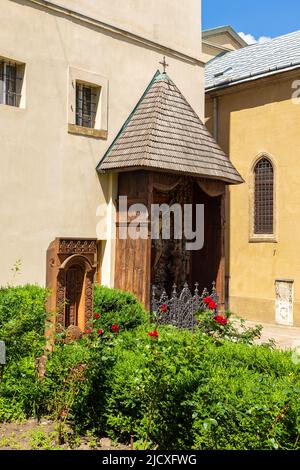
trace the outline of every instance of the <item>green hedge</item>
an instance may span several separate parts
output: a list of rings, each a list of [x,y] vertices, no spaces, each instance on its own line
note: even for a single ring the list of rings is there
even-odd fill
[[[7,363],[3,371],[3,378],[0,383],[0,421],[19,420],[38,413],[41,400],[41,391],[35,373],[35,358],[43,353],[45,346],[45,324],[47,317],[45,304],[48,293],[46,289],[33,285],[3,288],[0,289],[0,340],[5,341],[7,352]]]
[[[217,343],[212,339],[200,334],[177,330],[171,327],[159,328],[160,337],[158,341],[148,338],[145,329],[124,333],[110,352],[112,367],[107,376],[106,391],[106,400],[101,402],[101,412],[106,418],[106,427],[98,431],[109,433],[111,437],[129,440],[129,434],[133,434],[141,447],[158,445],[162,449],[282,449],[300,449],[299,435],[300,431],[300,366],[293,364],[290,352],[273,351],[265,347],[231,343],[227,341]],[[101,370],[101,356],[97,363],[97,369]]]
[[[8,344],[8,361],[0,387],[0,420],[15,420],[33,416],[48,415],[59,423],[64,419],[78,432],[90,431],[126,442],[133,433],[136,448],[152,448],[182,450],[189,449],[300,449],[300,365],[293,361],[291,352],[281,352],[267,347],[231,342],[225,339],[212,337],[200,331],[194,333],[167,326],[158,328],[159,338],[149,337],[148,332],[156,326],[147,324],[147,314],[132,295],[99,286],[95,287],[95,311],[101,314],[101,318],[95,319],[91,333],[83,335],[81,340],[67,344],[58,341],[48,358],[46,375],[42,383],[37,380],[34,370],[34,358],[44,344],[45,299],[48,292],[35,286],[0,290],[0,335]],[[112,332],[110,326],[115,323],[120,326],[119,332]],[[105,330],[104,334],[97,334],[98,326]]]
[[[147,322],[148,317],[146,312],[142,306],[138,301],[133,294],[115,289],[113,289],[103,286],[95,285],[94,292],[94,312],[101,315],[100,319],[96,323],[96,327],[102,328],[108,331],[113,323],[119,325],[122,330],[134,328],[143,323]]]
[[[35,285],[26,285],[26,286],[3,288],[0,289],[0,339],[6,342],[8,361],[14,359],[32,354],[38,354],[43,350],[44,342],[45,323],[47,315],[45,308],[45,304],[48,293],[46,289],[40,287]]]

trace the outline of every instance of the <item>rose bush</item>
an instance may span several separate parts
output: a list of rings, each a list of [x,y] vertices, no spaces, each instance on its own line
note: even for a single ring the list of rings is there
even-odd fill
[[[0,420],[15,420],[45,416],[57,421],[60,440],[66,439],[64,424],[75,433],[91,432],[125,442],[134,434],[135,448],[154,448],[175,450],[200,449],[300,449],[300,400],[300,364],[292,360],[292,353],[274,350],[270,347],[251,344],[260,329],[241,329],[228,315],[218,312],[209,298],[206,303],[208,310],[197,314],[199,325],[193,332],[169,326],[149,325],[146,313],[132,295],[96,286],[94,318],[79,340],[65,343],[61,335],[49,354],[43,380],[38,379],[35,366],[35,357],[43,351],[44,343],[43,325],[46,317],[44,306],[46,291],[32,288],[10,292],[0,291],[0,330],[8,342],[8,363],[3,372],[3,378],[0,383]],[[13,331],[17,334],[16,339],[7,333]],[[18,338],[20,343],[20,354],[18,350]]]

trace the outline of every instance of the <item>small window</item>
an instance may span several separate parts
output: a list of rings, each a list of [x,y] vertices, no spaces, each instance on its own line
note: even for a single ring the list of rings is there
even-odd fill
[[[14,62],[0,59],[0,104],[3,104],[16,107],[20,107],[22,87],[24,74],[24,65]]]
[[[258,161],[254,168],[254,234],[273,234],[274,228],[274,173],[272,164],[265,156]]]
[[[82,83],[76,81],[76,125],[89,128],[94,128],[95,126],[96,117],[99,98],[100,88]]]

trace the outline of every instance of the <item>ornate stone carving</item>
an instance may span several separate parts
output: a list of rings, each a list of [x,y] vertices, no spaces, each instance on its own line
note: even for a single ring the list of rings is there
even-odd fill
[[[47,252],[47,286],[52,292],[48,305],[48,311],[53,313],[53,320],[56,324],[56,328],[63,327],[68,327],[72,325],[83,329],[88,321],[92,320],[93,312],[93,288],[95,269],[97,261],[97,239],[82,239],[56,238],[50,245]]]
[[[275,306],[276,310],[276,323],[283,325],[293,325],[293,280],[276,280],[275,284],[276,294],[276,302]]]
[[[59,271],[57,278],[56,300],[57,316],[57,320],[60,325],[64,325],[64,321],[65,299],[65,272],[63,271]]]
[[[59,246],[59,254],[79,254],[96,253],[97,249],[97,247],[96,240],[66,239],[60,239]]]
[[[173,235],[174,231],[174,219],[170,218],[170,228],[171,238],[166,240],[162,238],[162,227],[160,221],[160,239],[152,239],[152,284],[159,286],[167,290],[171,289],[174,283],[181,288],[190,276],[190,252],[185,249],[186,240],[182,232],[182,239],[174,239]],[[172,191],[167,190],[167,199],[166,201],[164,192],[157,190],[155,194],[155,203],[167,202],[171,206],[175,204],[183,205],[192,202],[192,188],[188,178],[182,178]]]
[[[65,341],[65,343],[69,343],[75,340],[77,340],[81,338],[82,336],[82,332],[80,328],[78,326],[74,325],[70,325],[67,330]]]
[[[93,288],[94,270],[89,270],[91,271],[87,272],[86,278],[85,299],[85,323],[88,324],[92,321],[93,315]]]

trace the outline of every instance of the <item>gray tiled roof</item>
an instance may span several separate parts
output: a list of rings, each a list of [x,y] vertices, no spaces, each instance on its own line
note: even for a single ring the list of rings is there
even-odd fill
[[[107,151],[97,168],[98,172],[108,172],[129,169],[152,169],[221,180],[230,183],[241,183],[243,180],[219,146],[173,82],[167,75],[157,73],[154,77],[143,96],[127,120],[114,141]]]
[[[250,45],[246,47],[217,57],[208,62],[205,69],[205,86],[207,90],[217,87],[228,86],[231,84],[254,79],[264,75],[267,75],[291,68],[300,67],[300,31],[299,31],[278,37],[266,43]]]

